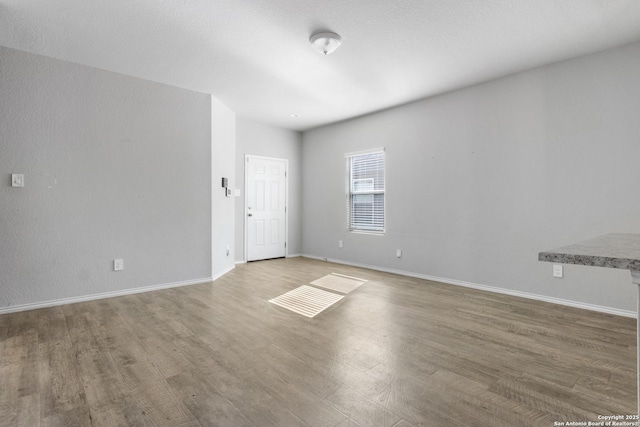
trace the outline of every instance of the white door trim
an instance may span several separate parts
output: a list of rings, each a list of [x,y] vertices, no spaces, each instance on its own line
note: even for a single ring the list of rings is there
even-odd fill
[[[288,217],[289,211],[288,204],[289,196],[288,192],[289,190],[288,177],[289,179],[288,170],[288,159],[264,156],[251,155],[245,153],[244,166],[244,201],[243,205],[244,229],[243,233],[244,235],[244,262],[247,262],[248,258],[248,218],[247,214],[248,196],[248,190],[249,186],[248,179],[248,172],[247,163],[249,159],[258,159],[267,160],[284,161],[285,165],[285,231],[284,242],[285,240],[285,258],[288,257],[289,244],[288,243]]]

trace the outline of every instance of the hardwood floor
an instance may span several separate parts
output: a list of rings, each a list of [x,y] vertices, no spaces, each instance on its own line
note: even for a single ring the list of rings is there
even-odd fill
[[[0,316],[0,426],[247,426],[554,426],[554,422],[598,421],[598,415],[636,414],[636,370],[635,319],[620,317],[313,260],[294,258],[244,264],[215,282]],[[270,304],[267,300],[333,271],[370,280],[313,320]]]

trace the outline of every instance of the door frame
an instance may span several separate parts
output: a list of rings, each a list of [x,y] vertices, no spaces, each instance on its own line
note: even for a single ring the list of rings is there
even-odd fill
[[[244,263],[248,262],[248,217],[247,213],[248,199],[248,190],[249,186],[248,177],[249,172],[247,165],[249,159],[258,159],[267,160],[284,161],[285,165],[285,234],[284,238],[285,246],[285,258],[287,258],[289,249],[288,240],[288,202],[289,198],[288,167],[289,164],[288,159],[264,156],[253,155],[245,153],[244,166],[244,202],[243,206],[244,228],[243,232],[244,236]]]

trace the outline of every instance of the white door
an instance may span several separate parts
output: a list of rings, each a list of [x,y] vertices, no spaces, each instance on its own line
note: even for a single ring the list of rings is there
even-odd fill
[[[252,156],[246,155],[246,210],[247,220],[246,224],[247,236],[247,261],[251,261],[282,257],[286,257],[286,202],[287,160]]]

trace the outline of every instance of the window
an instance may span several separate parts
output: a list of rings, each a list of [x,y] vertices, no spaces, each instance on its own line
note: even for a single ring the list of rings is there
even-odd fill
[[[348,221],[348,230],[378,233],[385,233],[385,204],[384,149],[377,149],[365,152],[346,154],[346,190]]]

